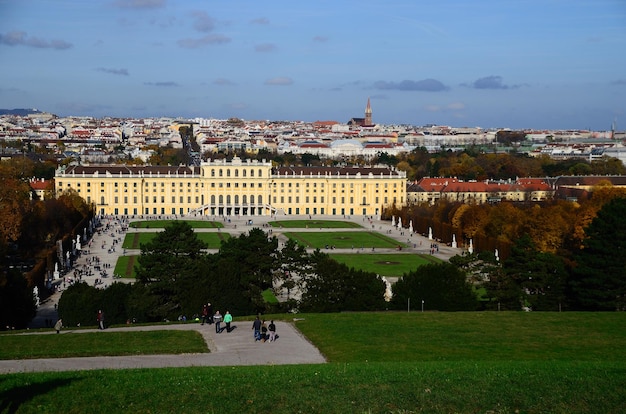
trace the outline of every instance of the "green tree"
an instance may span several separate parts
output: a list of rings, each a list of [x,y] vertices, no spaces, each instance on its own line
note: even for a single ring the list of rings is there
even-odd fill
[[[313,268],[310,274],[306,275],[303,285],[303,291],[299,309],[306,312],[328,312],[351,311],[381,310],[385,308],[384,294],[386,287],[384,282],[375,273],[359,271],[339,263],[326,254],[316,251],[312,256]]]
[[[186,221],[175,221],[156,236],[151,242],[141,245],[141,253],[138,259],[139,265],[136,272],[138,282],[147,286],[151,294],[156,300],[153,308],[148,315],[152,318],[172,318],[184,311],[183,305],[187,300],[189,292],[197,282],[203,273],[203,260],[201,260],[202,250],[207,248],[206,244],[198,238],[193,229]]]
[[[617,197],[607,203],[599,210],[597,215],[585,230],[586,237],[583,242],[583,248],[573,254],[576,264],[571,277],[571,286],[574,309],[610,311],[626,309],[626,197]]]
[[[424,300],[424,310],[455,311],[463,311],[476,310],[478,305],[476,297],[464,271],[449,262],[420,266],[417,270],[407,273],[394,284],[391,305],[394,309],[406,309],[410,299],[414,307],[419,307]]]
[[[550,253],[543,253],[537,250],[529,234],[525,234],[517,240],[511,250],[511,256],[503,263],[504,273],[507,278],[519,288],[519,306],[530,306],[533,310],[544,311],[558,311],[565,300],[565,289],[567,276],[563,262],[558,256]]]
[[[432,310],[449,311],[476,310],[478,303],[471,284],[467,280],[467,276],[464,271],[450,263],[445,262],[421,266],[417,269],[402,276],[393,286],[393,296],[391,300],[391,306],[395,309],[406,309],[410,299],[416,308],[424,300],[424,309]]]

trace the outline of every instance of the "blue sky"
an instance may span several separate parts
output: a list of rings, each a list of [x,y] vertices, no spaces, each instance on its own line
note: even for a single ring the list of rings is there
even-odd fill
[[[516,128],[609,130],[614,120],[620,130],[626,129],[626,0],[453,0],[423,1],[409,0],[363,1],[227,0],[0,0],[0,108],[34,107],[63,116],[74,115],[136,117],[171,116],[315,121],[326,120],[348,121],[352,117],[363,117],[367,98],[371,98],[374,122]]]

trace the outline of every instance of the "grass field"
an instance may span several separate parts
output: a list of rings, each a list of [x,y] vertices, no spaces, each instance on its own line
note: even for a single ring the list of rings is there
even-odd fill
[[[167,354],[177,354],[193,352],[209,352],[205,341],[197,331],[191,330],[158,330],[151,331],[107,332],[103,334],[99,332],[89,333],[83,333],[76,335],[30,335],[26,337],[18,335],[0,335],[0,359],[27,359],[95,356]]]
[[[310,220],[289,220],[273,221],[268,223],[273,227],[280,228],[326,228],[362,228],[359,224],[352,222],[341,221],[327,220],[320,220],[312,219]]]
[[[406,247],[406,245],[379,233],[373,232],[360,232],[343,231],[339,232],[288,232],[283,234],[288,237],[307,247],[323,249],[327,247],[344,248],[353,248],[354,250],[361,249],[371,252],[373,248],[395,248],[398,246]]]
[[[127,256],[120,256],[117,261],[115,266],[114,273],[115,275],[119,275],[124,278],[136,278],[135,270],[135,266],[137,263],[137,259],[140,255],[131,255]]]
[[[396,254],[378,254],[370,251],[365,254],[330,254],[331,257],[337,261],[345,264],[349,267],[370,272],[373,272],[382,276],[391,277],[400,277],[404,274],[414,270],[418,267],[425,264],[442,262],[441,260],[431,255],[421,255],[400,253]]]
[[[385,313],[302,314],[296,326],[330,359],[328,364],[292,366],[265,366],[85,371],[81,372],[10,374],[0,378],[0,412],[91,413],[392,413],[623,413],[626,401],[626,315],[622,313],[470,313]],[[27,336],[7,335],[13,340],[29,341]],[[57,335],[41,335],[52,342]]]
[[[134,221],[129,224],[129,227],[138,228],[164,228],[170,226],[173,222],[178,221],[183,221],[189,224],[193,228],[223,228],[224,226],[221,221],[201,220],[149,220],[145,221]]]
[[[122,244],[122,248],[129,249],[139,249],[141,244],[150,242],[158,234],[157,232],[153,233],[152,232],[146,233],[127,233]],[[230,238],[230,234],[223,232],[197,232],[196,234],[199,239],[207,243],[209,249],[219,249],[221,246],[221,242]]]

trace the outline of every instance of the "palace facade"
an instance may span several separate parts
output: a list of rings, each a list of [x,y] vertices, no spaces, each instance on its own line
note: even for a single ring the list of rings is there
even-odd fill
[[[75,191],[88,203],[93,205],[97,214],[114,215],[183,215],[228,216],[234,215],[253,216],[277,214],[292,215],[363,215],[380,216],[384,208],[394,205],[400,207],[406,203],[406,173],[385,167],[283,167],[273,168],[271,162],[233,158],[232,161],[221,160],[204,162],[199,166],[140,166],[118,165],[76,165],[59,168],[55,175],[55,191],[58,196],[67,191]]]

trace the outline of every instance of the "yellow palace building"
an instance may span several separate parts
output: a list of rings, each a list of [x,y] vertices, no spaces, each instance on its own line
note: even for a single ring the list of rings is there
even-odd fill
[[[391,205],[402,206],[406,201],[406,173],[385,167],[272,167],[271,162],[233,158],[232,161],[220,160],[204,162],[199,166],[140,166],[118,165],[75,165],[59,168],[55,175],[55,191],[58,196],[66,191],[75,191],[88,203],[93,205],[96,213],[106,215],[150,215],[255,216],[276,214],[281,215],[329,215],[333,216],[354,215],[380,216],[383,210]]]

